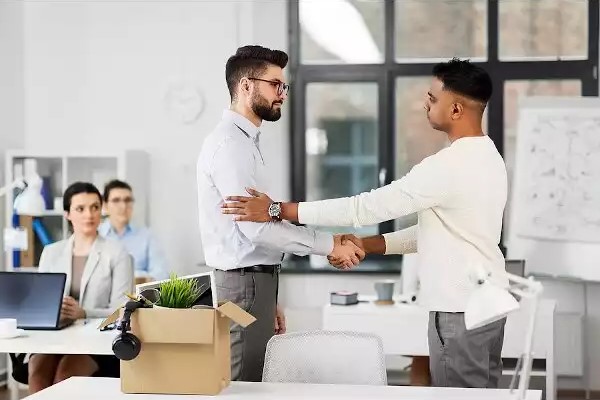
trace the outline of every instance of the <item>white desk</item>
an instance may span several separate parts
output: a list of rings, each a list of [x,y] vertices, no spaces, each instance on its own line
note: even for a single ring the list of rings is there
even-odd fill
[[[213,398],[231,400],[309,399],[313,400],[328,399],[339,399],[350,400],[357,399],[432,400],[509,400],[510,396],[508,390],[479,389],[433,388],[416,387],[382,386],[328,385],[272,383],[231,382],[231,385]],[[106,399],[117,400],[139,399],[158,400],[182,400],[205,399],[209,396],[173,395],[128,395],[121,392],[119,379],[111,378],[87,378],[75,377],[62,382],[26,398],[30,400],[64,400],[71,399],[102,400]],[[527,400],[541,400],[541,391],[528,391]]]
[[[323,312],[323,330],[342,330],[364,332],[376,334],[382,338],[385,353],[390,355],[423,356],[429,356],[427,336],[428,322],[428,312],[414,305],[410,305],[397,303],[393,305],[377,305],[371,302],[363,302],[352,306],[343,306],[325,305]],[[555,400],[556,382],[554,352],[554,315],[556,304],[553,300],[541,299],[539,303],[533,347],[534,358],[546,360],[546,371],[536,371],[531,375],[546,375],[546,399]],[[502,357],[507,358],[519,358],[524,348],[524,340],[526,336],[527,321],[529,317],[529,309],[525,304],[520,310],[510,315],[507,320]],[[505,370],[504,374],[512,374],[512,370]]]
[[[23,336],[10,339],[0,339],[0,353],[29,353],[52,354],[85,354],[112,355],[112,342],[118,331],[114,330],[110,331],[99,331],[98,327],[103,319],[90,319],[85,321],[81,320],[72,325],[61,330],[52,331],[34,330],[26,330]],[[8,385],[13,388],[13,393],[16,393],[16,382],[11,378],[12,370],[12,361],[7,357],[7,365]]]
[[[115,330],[102,332],[97,329],[102,319],[89,319],[86,324],[82,321],[78,321],[74,324],[61,330],[52,331],[34,330],[26,330],[24,336],[10,339],[0,339],[0,353],[31,353],[54,354],[87,354],[108,355],[112,355],[112,342],[118,331]]]

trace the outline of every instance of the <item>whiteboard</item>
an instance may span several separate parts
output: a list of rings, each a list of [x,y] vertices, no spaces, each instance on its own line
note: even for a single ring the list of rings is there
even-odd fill
[[[507,243],[508,258],[526,259],[527,273],[540,273],[600,281],[600,98],[531,97],[520,99],[514,177],[511,198],[510,230]]]

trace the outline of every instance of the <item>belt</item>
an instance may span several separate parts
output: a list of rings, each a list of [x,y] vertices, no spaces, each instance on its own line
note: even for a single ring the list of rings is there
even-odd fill
[[[281,267],[280,263],[275,265],[258,265],[241,268],[230,270],[231,271],[239,271],[241,275],[243,275],[247,272],[264,273],[268,273],[272,274],[279,273]]]

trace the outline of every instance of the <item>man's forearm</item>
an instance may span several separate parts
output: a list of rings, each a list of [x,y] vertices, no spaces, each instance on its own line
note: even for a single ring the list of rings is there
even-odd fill
[[[385,239],[383,235],[376,235],[362,238],[362,243],[364,250],[367,254],[377,254],[384,255],[386,252],[386,243]],[[281,219],[294,222],[298,222],[298,203],[285,202],[281,204]]]
[[[286,202],[281,204],[281,217],[282,219],[294,222],[298,222],[298,203],[292,203]]]
[[[245,237],[249,239],[253,244],[285,253],[290,253],[302,256],[313,254],[324,256],[328,255],[333,251],[334,245],[333,235],[327,232],[315,231],[303,226],[298,226],[284,221],[276,223],[257,223],[242,222],[237,225]]]
[[[368,254],[379,254],[384,255],[386,252],[386,244],[383,235],[377,235],[373,236],[367,237],[362,238],[362,242],[364,247],[364,251]]]

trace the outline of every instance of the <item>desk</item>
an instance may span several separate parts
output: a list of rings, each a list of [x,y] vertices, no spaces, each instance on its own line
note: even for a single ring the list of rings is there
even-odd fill
[[[350,306],[325,305],[323,312],[323,329],[330,330],[342,330],[372,333],[381,337],[383,342],[385,354],[394,355],[417,356],[428,356],[429,352],[427,339],[428,319],[428,312],[415,305],[397,303],[393,305],[375,305],[371,300]],[[546,371],[533,371],[532,376],[541,375],[546,375],[546,399],[555,400],[556,380],[554,354],[554,315],[556,304],[554,300],[542,299],[539,302],[533,346],[534,358],[546,360]],[[524,348],[524,343],[529,315],[529,308],[524,301],[521,309],[509,315],[505,329],[504,345],[502,354],[503,358],[519,358]],[[512,374],[513,370],[505,370],[504,374]]]
[[[230,386],[222,391],[218,396],[212,398],[231,400],[309,399],[313,400],[328,399],[342,399],[346,400],[361,399],[377,400],[381,399],[408,400],[510,400],[508,390],[486,389],[470,389],[382,386],[334,385],[329,385],[247,382],[232,382]],[[182,400],[205,399],[209,396],[173,395],[128,395],[121,392],[119,379],[111,378],[91,378],[73,377],[26,398],[28,400],[64,400],[71,399],[102,400],[106,399],[117,400],[140,399],[157,400]],[[541,400],[541,391],[528,391],[527,400]]]
[[[112,342],[118,331],[99,331],[98,328],[102,320],[100,319],[90,319],[85,323],[81,320],[72,325],[61,330],[52,331],[34,330],[26,330],[23,336],[17,338],[7,339],[0,339],[0,353],[31,353],[54,354],[85,354],[112,355]]]
[[[110,331],[99,331],[98,327],[103,319],[90,319],[85,321],[80,320],[72,325],[61,330],[50,331],[38,330],[26,330],[23,336],[10,339],[0,339],[0,353],[29,353],[52,354],[85,354],[112,355],[112,342],[118,331],[114,330]],[[7,373],[8,377],[7,382],[13,389],[13,393],[16,393],[16,382],[11,378],[12,370],[12,363],[7,356]]]

